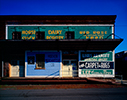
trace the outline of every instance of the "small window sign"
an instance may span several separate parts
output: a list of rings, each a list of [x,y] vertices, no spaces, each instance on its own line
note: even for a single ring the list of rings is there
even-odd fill
[[[34,64],[34,59],[36,58],[33,56],[28,56],[28,64]]]

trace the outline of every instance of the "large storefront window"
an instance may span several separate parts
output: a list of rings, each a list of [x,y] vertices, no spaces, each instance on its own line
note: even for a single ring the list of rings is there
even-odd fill
[[[33,52],[26,51],[26,55],[27,53],[26,57],[28,58],[29,56],[33,57],[32,56],[35,58],[34,63],[35,64],[30,64],[26,63],[26,72],[25,77],[30,77],[28,76],[34,77],[32,76],[41,77],[39,76],[43,77],[47,77],[54,76],[52,77],[59,76],[60,76],[61,60],[62,62],[61,57],[60,53],[61,54],[62,53],[55,51],[31,51]],[[26,60],[27,62],[29,61],[27,60]]]

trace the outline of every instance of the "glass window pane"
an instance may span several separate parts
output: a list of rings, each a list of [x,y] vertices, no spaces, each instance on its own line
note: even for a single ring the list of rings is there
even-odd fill
[[[66,32],[65,35],[65,39],[74,39],[74,32]]]
[[[12,60],[11,63],[11,65],[16,66],[14,65],[18,65],[17,60]]]
[[[45,32],[36,32],[36,39],[45,39]]]
[[[28,56],[28,64],[34,64],[34,58],[35,60],[34,56]]]
[[[63,61],[63,65],[69,65],[69,61]]]
[[[71,65],[77,66],[75,65],[77,65],[77,61],[71,61]]]
[[[43,54],[36,54],[36,68],[45,68],[45,55]]]

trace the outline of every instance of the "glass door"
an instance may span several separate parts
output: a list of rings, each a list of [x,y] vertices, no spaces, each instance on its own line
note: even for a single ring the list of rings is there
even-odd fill
[[[77,60],[69,60],[65,59],[63,60],[62,73],[62,77],[76,77],[77,75]]]
[[[11,77],[19,77],[19,68],[18,61],[17,60],[13,60],[12,62],[11,60],[11,64],[10,73],[11,71],[10,76]]]
[[[24,77],[25,75],[25,70],[24,61],[22,60],[12,60],[11,63],[10,73],[10,77]]]

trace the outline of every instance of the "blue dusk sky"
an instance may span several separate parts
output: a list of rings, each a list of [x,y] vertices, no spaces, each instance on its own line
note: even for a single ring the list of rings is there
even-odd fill
[[[117,16],[115,24],[115,34],[121,38],[124,39],[122,43],[118,46],[116,47],[115,51],[116,53],[119,52],[126,50],[127,50],[127,0],[0,0],[0,15],[117,15]]]

